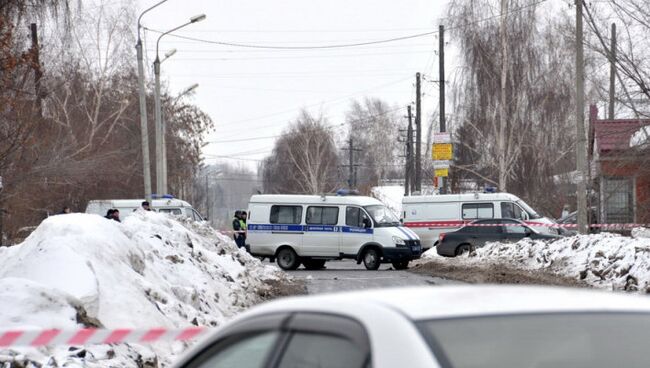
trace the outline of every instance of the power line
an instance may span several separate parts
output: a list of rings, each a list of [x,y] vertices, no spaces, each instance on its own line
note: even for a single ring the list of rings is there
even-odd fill
[[[176,34],[170,34],[169,36],[192,41],[218,45],[257,49],[288,50],[311,50],[334,49],[364,46],[396,42],[424,37],[439,33],[438,29],[430,31],[418,33],[414,34],[371,41],[346,43],[311,46],[304,45],[292,46],[280,46],[221,41],[204,39]],[[540,0],[540,1],[523,6],[509,11],[505,13],[489,17],[483,18],[473,22],[470,22],[454,27],[447,28],[450,30],[460,28],[501,17],[542,3],[549,0]],[[142,27],[155,33],[161,34],[164,32],[146,27]]]
[[[255,137],[249,138],[235,139],[229,140],[225,140],[209,141],[206,143],[227,143],[240,142],[249,141],[260,140],[276,138],[280,137],[280,135],[274,135],[272,136]]]
[[[336,44],[313,46],[280,46],[262,45],[220,41],[203,39],[192,37],[175,34],[170,34],[169,36],[192,41],[212,44],[247,48],[264,49],[287,50],[302,50],[325,49],[329,49],[355,47],[393,42],[417,38],[431,35],[438,32],[436,31],[438,30],[426,32],[380,40],[340,44]],[[162,34],[163,32],[155,29],[147,28],[149,30],[156,33]]]

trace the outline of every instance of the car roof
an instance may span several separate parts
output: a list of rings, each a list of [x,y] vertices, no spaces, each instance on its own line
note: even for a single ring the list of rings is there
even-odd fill
[[[342,205],[346,205],[350,204],[362,206],[373,205],[384,205],[380,201],[374,198],[365,196],[358,196],[354,195],[350,196],[341,196],[327,195],[323,196],[313,195],[253,195],[250,200],[250,203],[277,204],[290,204],[301,205],[305,204]]]
[[[142,202],[146,199],[107,199],[103,200],[92,200],[88,203],[105,203],[113,207],[140,207]],[[183,200],[174,198],[166,198],[162,199],[153,199],[150,204],[154,207],[192,207],[189,203]]]
[[[373,308],[391,309],[413,320],[442,319],[460,317],[472,317],[488,315],[576,312],[602,312],[606,311],[633,312],[650,312],[650,298],[614,292],[585,289],[530,286],[463,285],[461,286],[449,286],[394,288],[376,290],[347,292],[338,294],[325,294],[314,296],[288,298],[267,303],[253,309],[248,313],[259,314],[274,312],[295,312],[302,311],[334,313],[345,315],[352,315],[350,311],[355,308],[367,310]]]

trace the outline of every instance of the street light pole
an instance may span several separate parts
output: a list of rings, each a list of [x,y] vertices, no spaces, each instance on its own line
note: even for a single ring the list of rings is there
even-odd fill
[[[166,156],[166,150],[164,146],[165,141],[164,137],[165,133],[165,128],[162,119],[162,113],[160,97],[160,66],[161,62],[159,56],[159,45],[162,37],[186,26],[206,19],[206,15],[202,14],[190,18],[190,21],[163,33],[158,38],[156,44],[156,58],[153,64],[155,77],[155,116],[156,138],[156,167],[157,191],[159,195],[167,194],[167,183]]]
[[[163,115],[162,120],[162,168],[163,188],[166,189],[168,188],[168,171],[166,147],[166,122]],[[182,93],[175,97],[172,103],[173,104],[179,99],[185,95],[191,92],[199,86],[198,83],[196,83],[185,89]]]
[[[143,162],[144,196],[146,200],[151,202],[152,198],[150,164],[148,131],[147,120],[146,97],[144,79],[143,51],[142,46],[142,42],[140,33],[142,17],[148,12],[158,6],[167,1],[168,0],[162,0],[141,13],[138,19],[137,26],[137,36],[138,36],[136,45],[138,69],[139,100],[140,110],[141,134],[141,139]]]

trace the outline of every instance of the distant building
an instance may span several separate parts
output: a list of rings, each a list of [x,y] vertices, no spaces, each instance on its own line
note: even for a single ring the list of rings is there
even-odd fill
[[[589,148],[593,186],[598,198],[598,209],[599,223],[650,223],[650,141],[647,136],[650,132],[650,119],[599,119],[597,106],[591,105],[590,109],[589,122],[590,132],[589,136],[590,142]]]

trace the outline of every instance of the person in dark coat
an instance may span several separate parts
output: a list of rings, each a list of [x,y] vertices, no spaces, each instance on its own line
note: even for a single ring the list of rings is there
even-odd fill
[[[118,222],[121,222],[120,215],[120,213],[118,209],[114,209],[113,213],[112,214],[112,220],[114,220]]]
[[[147,211],[151,211],[150,204],[148,201],[143,201],[141,205],[144,210]]]
[[[106,216],[104,217],[107,219],[113,219],[113,214],[115,210],[113,209],[109,209],[107,212]]]

